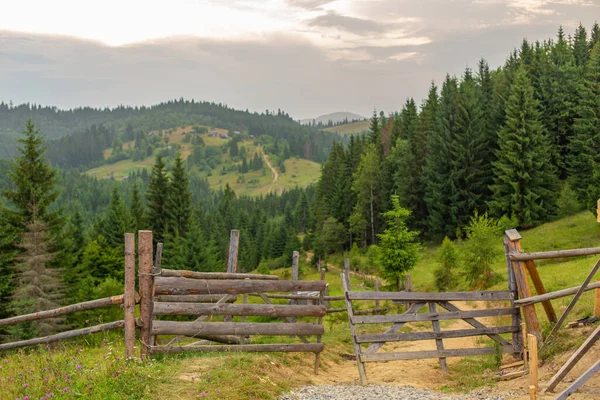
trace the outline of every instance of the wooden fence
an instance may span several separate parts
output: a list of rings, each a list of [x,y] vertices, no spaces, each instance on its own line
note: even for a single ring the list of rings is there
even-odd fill
[[[497,344],[502,352],[520,356],[522,348],[518,309],[512,305],[515,295],[513,291],[493,291],[442,293],[422,292],[353,292],[345,275],[341,274],[356,358],[361,384],[366,385],[366,362],[373,362],[435,358],[439,358],[441,371],[447,371],[446,358],[450,357],[491,354],[497,352],[496,347],[446,349],[443,340],[447,339],[474,336],[488,336]],[[359,316],[354,314],[354,301],[391,300],[395,302],[410,304],[403,314]],[[377,353],[387,342],[435,340],[437,350]],[[450,301],[506,301],[511,303],[506,308],[489,308],[478,310],[461,310]],[[501,316],[512,315],[512,322],[510,326],[488,327],[475,318]],[[414,332],[398,333],[406,323],[431,321],[433,332]],[[462,319],[474,329],[441,330],[439,320]],[[367,324],[373,326],[392,324],[382,333],[359,333],[358,326]],[[507,333],[512,334],[512,343],[500,336]],[[425,313],[418,313],[426,304],[430,311]],[[447,312],[439,312],[437,306],[442,307]],[[365,350],[362,346],[366,344],[370,344]]]

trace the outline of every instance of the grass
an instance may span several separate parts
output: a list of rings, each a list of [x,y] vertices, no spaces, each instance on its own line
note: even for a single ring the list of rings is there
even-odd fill
[[[366,120],[364,121],[360,121],[342,125],[332,127],[323,129],[326,131],[332,132],[336,132],[343,135],[348,134],[352,134],[361,133],[369,130],[370,120]]]

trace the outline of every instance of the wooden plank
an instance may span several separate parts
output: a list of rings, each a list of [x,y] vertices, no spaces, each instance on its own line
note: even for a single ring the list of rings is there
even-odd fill
[[[345,258],[344,261],[344,276],[347,282],[348,282],[348,287],[350,291],[350,260],[347,258]]]
[[[504,374],[500,375],[496,377],[496,380],[503,381],[507,381],[513,379],[518,378],[522,376],[527,375],[528,372],[525,370],[521,371],[517,371]]]
[[[560,290],[548,293],[541,295],[532,296],[532,297],[515,300],[515,305],[521,306],[539,303],[545,301],[551,300],[568,296],[576,294],[582,286],[576,286],[569,288]],[[587,291],[600,288],[600,282],[591,283],[584,288],[584,292]]]
[[[156,250],[155,261],[153,267],[153,272],[154,276],[160,275],[162,267],[161,265],[162,263],[162,259],[163,243],[158,242]],[[149,345],[153,346],[157,345],[157,337],[151,335]],[[157,300],[155,296],[153,296],[153,302],[154,304]],[[153,315],[151,320],[155,320],[155,316]]]
[[[554,326],[552,330],[544,342],[547,343],[549,339],[562,325],[581,296],[584,292],[589,283],[600,267],[600,260],[598,260],[584,281],[580,288],[574,296],[564,312],[558,321]]]
[[[391,300],[408,302],[431,301],[435,302],[440,301],[489,301],[512,300],[515,295],[509,291],[475,291],[473,292],[349,292],[348,295],[350,300]]]
[[[576,364],[592,347],[600,337],[600,326],[598,326],[593,332],[586,340],[571,356],[559,370],[551,379],[545,391],[548,392],[552,392],[554,389],[571,370]]]
[[[255,335],[293,336],[300,335],[306,336],[311,335],[322,335],[324,332],[324,326],[316,324],[294,323],[281,324],[283,323],[252,323],[230,322],[183,322],[156,320],[152,328],[152,333],[156,335],[178,335],[192,337],[197,337],[200,335],[240,335],[242,336]]]
[[[376,313],[382,312],[386,312],[392,309],[391,307],[376,307],[378,308],[374,308],[362,309],[354,310],[354,315],[360,315]]]
[[[325,315],[326,311],[325,306],[315,305],[278,305],[256,304],[233,304],[223,303],[219,304],[199,303],[195,303],[159,302],[154,305],[154,315],[224,315],[247,316],[295,317],[312,316],[316,317]]]
[[[365,334],[357,335],[357,342],[362,343],[391,342],[400,341],[436,340],[455,338],[466,337],[511,333],[519,330],[519,328],[510,326],[503,327],[491,327],[468,329],[451,330],[427,332],[412,332],[388,334]]]
[[[504,365],[502,365],[500,366],[500,370],[510,369],[513,368],[517,367],[522,366],[524,365],[524,361],[519,361]]]
[[[304,300],[314,300],[319,298],[319,296],[303,295],[280,294],[266,294],[266,297],[273,299],[281,299]],[[329,301],[334,301],[343,300],[346,298],[343,296],[324,296],[324,300]],[[256,294],[249,294],[254,295],[259,296]]]
[[[444,347],[442,337],[442,333],[440,327],[439,320],[435,319],[431,321],[432,323],[433,333],[436,337],[435,339],[437,351],[444,351]],[[439,357],[440,370],[447,373],[448,371],[447,365],[445,357]],[[436,304],[431,302],[429,305],[429,309],[432,314],[437,312],[436,308]],[[431,333],[429,332],[423,332],[426,333]]]
[[[298,251],[293,251],[292,260],[292,281],[296,283],[299,279],[299,255]],[[291,316],[290,320],[292,323],[296,322],[295,316]],[[298,300],[293,300],[292,299],[291,304],[298,304]],[[295,290],[292,294],[292,295],[296,295],[298,294]]]
[[[29,346],[49,343],[81,336],[117,329],[122,329],[124,326],[124,320],[107,323],[93,326],[64,332],[48,336],[15,342],[0,344],[0,350],[5,350]]]
[[[416,314],[425,304],[425,302],[417,302],[412,304],[404,314],[405,315]],[[395,323],[384,332],[384,334],[388,334],[395,333],[401,329],[404,326],[405,322],[399,322]],[[385,343],[372,343],[363,353],[368,354],[376,353]]]
[[[318,374],[318,370],[320,358],[320,352],[315,353],[314,370],[314,374],[316,375]],[[327,307],[324,300],[325,290],[321,291],[320,292],[320,298],[318,304],[320,305],[326,309]],[[318,319],[317,324],[322,325],[323,317],[324,316],[319,316]],[[321,344],[321,337],[319,334],[316,339],[317,344]],[[324,271],[321,275],[322,280],[324,281],[325,276]]]
[[[153,277],[152,231],[139,230],[138,235],[138,240],[139,284],[141,300],[140,301],[140,318],[143,324],[140,330],[140,358],[145,359],[148,354],[148,346],[151,346],[150,339],[152,326],[153,288]]]
[[[221,300],[224,298],[224,294],[216,294],[212,295],[208,294],[209,295],[162,295],[156,296],[156,301],[161,302],[188,302],[192,303],[196,302],[201,303],[209,303],[224,302],[232,303],[237,300],[237,295],[226,295],[225,300]]]
[[[135,235],[132,233],[125,233],[124,252],[124,299],[124,330],[125,356],[127,359],[135,357],[135,342],[136,338],[135,323]]]
[[[528,333],[528,350],[530,359],[529,361],[529,365],[530,385],[535,387],[537,391],[539,386],[538,369],[539,365],[538,356],[538,341],[536,336]]]
[[[513,315],[518,313],[518,308],[499,308],[497,309],[488,309],[476,310],[449,312],[423,313],[417,314],[396,314],[386,315],[364,316],[357,316],[353,317],[353,323],[358,324],[372,324],[389,323],[430,321],[435,319],[444,320],[487,317],[494,316]]]
[[[600,360],[599,360],[582,375],[578,378],[566,389],[559,395],[557,396],[555,400],[565,400],[573,393],[589,380],[593,376],[600,371]]]
[[[360,357],[361,355],[361,348],[359,343],[357,342],[356,337],[357,336],[355,327],[351,320],[353,313],[352,303],[348,296],[350,290],[350,286],[349,279],[346,279],[346,274],[342,273],[340,277],[342,281],[342,285],[346,299],[346,306],[350,322],[350,326],[355,354],[360,381],[363,386],[367,384],[366,369],[364,363]]]
[[[71,314],[76,312],[102,308],[113,305],[123,304],[124,300],[124,295],[120,295],[74,304],[50,310],[41,311],[34,313],[21,315],[0,320],[0,326],[8,326],[24,322],[48,318],[52,318],[58,316]]]
[[[526,261],[526,267],[538,295],[542,295],[547,293],[537,269],[533,260]],[[557,318],[554,308],[549,300],[544,300],[546,301],[542,301],[542,304],[547,316],[549,321],[556,324]]]
[[[200,294],[238,294],[258,292],[280,292],[303,291],[319,291],[325,288],[326,283],[322,281],[297,281],[299,282],[285,281],[255,280],[204,280],[173,277],[157,277],[155,281],[155,294],[160,295],[177,295]]]
[[[422,359],[446,357],[446,358],[455,357],[495,354],[497,348],[491,347],[482,347],[484,348],[461,349],[446,349],[442,351],[433,350],[406,352],[392,352],[388,353],[366,354],[363,353],[360,357],[363,362],[377,362],[388,361],[407,360]],[[501,351],[505,353],[512,353],[513,349],[512,346],[502,346]]]
[[[201,272],[182,270],[178,270],[162,269],[160,274],[164,277],[180,277],[196,279],[217,279],[221,280],[226,279],[244,279],[267,280],[279,280],[278,276],[274,275],[261,274],[241,273],[206,272]]]
[[[153,353],[175,353],[199,351],[202,352],[306,352],[319,353],[323,351],[324,347],[323,343],[312,343],[308,344],[261,344],[239,345],[226,346],[216,345],[204,345],[182,346],[164,347],[166,346],[156,347],[153,348]]]
[[[520,261],[511,261],[515,279],[517,286],[519,298],[525,298],[532,297],[532,294],[527,277],[525,263]],[[529,333],[535,334],[540,341],[542,339],[541,334],[541,330],[534,305],[529,305],[522,308],[523,316],[525,320]],[[522,252],[520,241],[509,241],[508,243],[509,251],[518,253]]]
[[[515,298],[519,297],[518,296],[518,291],[512,263],[509,257],[509,240],[506,236],[503,241],[504,243],[505,257],[507,269],[508,286],[508,290],[512,292]],[[515,351],[515,355],[523,349],[523,345],[522,338],[519,331],[512,334],[512,341],[513,347]],[[521,326],[520,310],[515,308],[515,300],[510,300],[510,307],[515,309],[516,313],[512,314],[511,320],[512,326],[519,327]]]
[[[267,304],[273,305],[273,304],[269,298],[266,295],[262,293],[258,293],[259,297]],[[301,341],[305,344],[307,344],[310,342],[303,336],[298,336]],[[288,323],[291,321],[286,317],[280,317],[284,323]]]
[[[483,324],[475,319],[471,318],[463,318],[463,320],[473,327],[478,328],[487,328]],[[462,311],[449,302],[445,301],[446,302],[438,302],[438,304],[447,310],[455,312]],[[500,336],[493,334],[488,336],[501,345],[506,346],[510,345],[510,343]]]
[[[583,256],[600,254],[600,247],[596,247],[594,248],[584,248],[578,249],[560,250],[541,252],[532,252],[528,253],[516,252],[511,252],[510,255],[511,260],[516,261],[524,261],[542,259],[550,259],[565,258]]]
[[[513,242],[522,239],[521,235],[519,233],[516,229],[509,229],[511,230],[506,230],[505,233],[508,239],[508,240]]]
[[[236,273],[237,271],[238,250],[239,244],[239,240],[240,230],[231,230],[230,235],[230,244],[228,256],[227,267],[227,273]]]

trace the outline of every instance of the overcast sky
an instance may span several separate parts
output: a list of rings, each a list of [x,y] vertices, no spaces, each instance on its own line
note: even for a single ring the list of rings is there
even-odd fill
[[[64,108],[82,106],[149,105],[179,97],[222,102],[241,109],[260,110],[281,108],[297,119],[338,111],[348,111],[369,116],[374,108],[388,112],[398,110],[407,97],[424,98],[431,80],[441,81],[446,73],[460,75],[466,67],[474,67],[482,56],[494,67],[501,65],[508,53],[525,38],[534,41],[554,37],[560,24],[571,34],[580,22],[589,28],[600,15],[600,0],[263,0],[1,0],[0,5],[0,100],[54,105]]]

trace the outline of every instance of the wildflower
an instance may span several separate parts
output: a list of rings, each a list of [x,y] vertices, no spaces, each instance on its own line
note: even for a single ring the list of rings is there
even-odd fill
[[[47,372],[47,368],[43,368],[43,372]]]
[[[200,395],[202,397],[206,397],[206,392],[201,392]]]
[[[23,400],[29,400],[29,396],[27,395],[26,394],[23,398]]]
[[[76,365],[76,367],[74,367],[78,370],[81,370],[82,368],[82,366],[80,365]]]
[[[221,393],[219,388],[217,391],[217,394],[220,394]]]
[[[63,387],[63,392],[65,392],[65,394],[68,390],[69,392],[69,387],[65,387],[64,389]]]
[[[22,386],[25,388],[29,387],[28,386],[28,383],[24,383]]]
[[[4,364],[8,364],[8,360],[6,359],[4,359]]]

